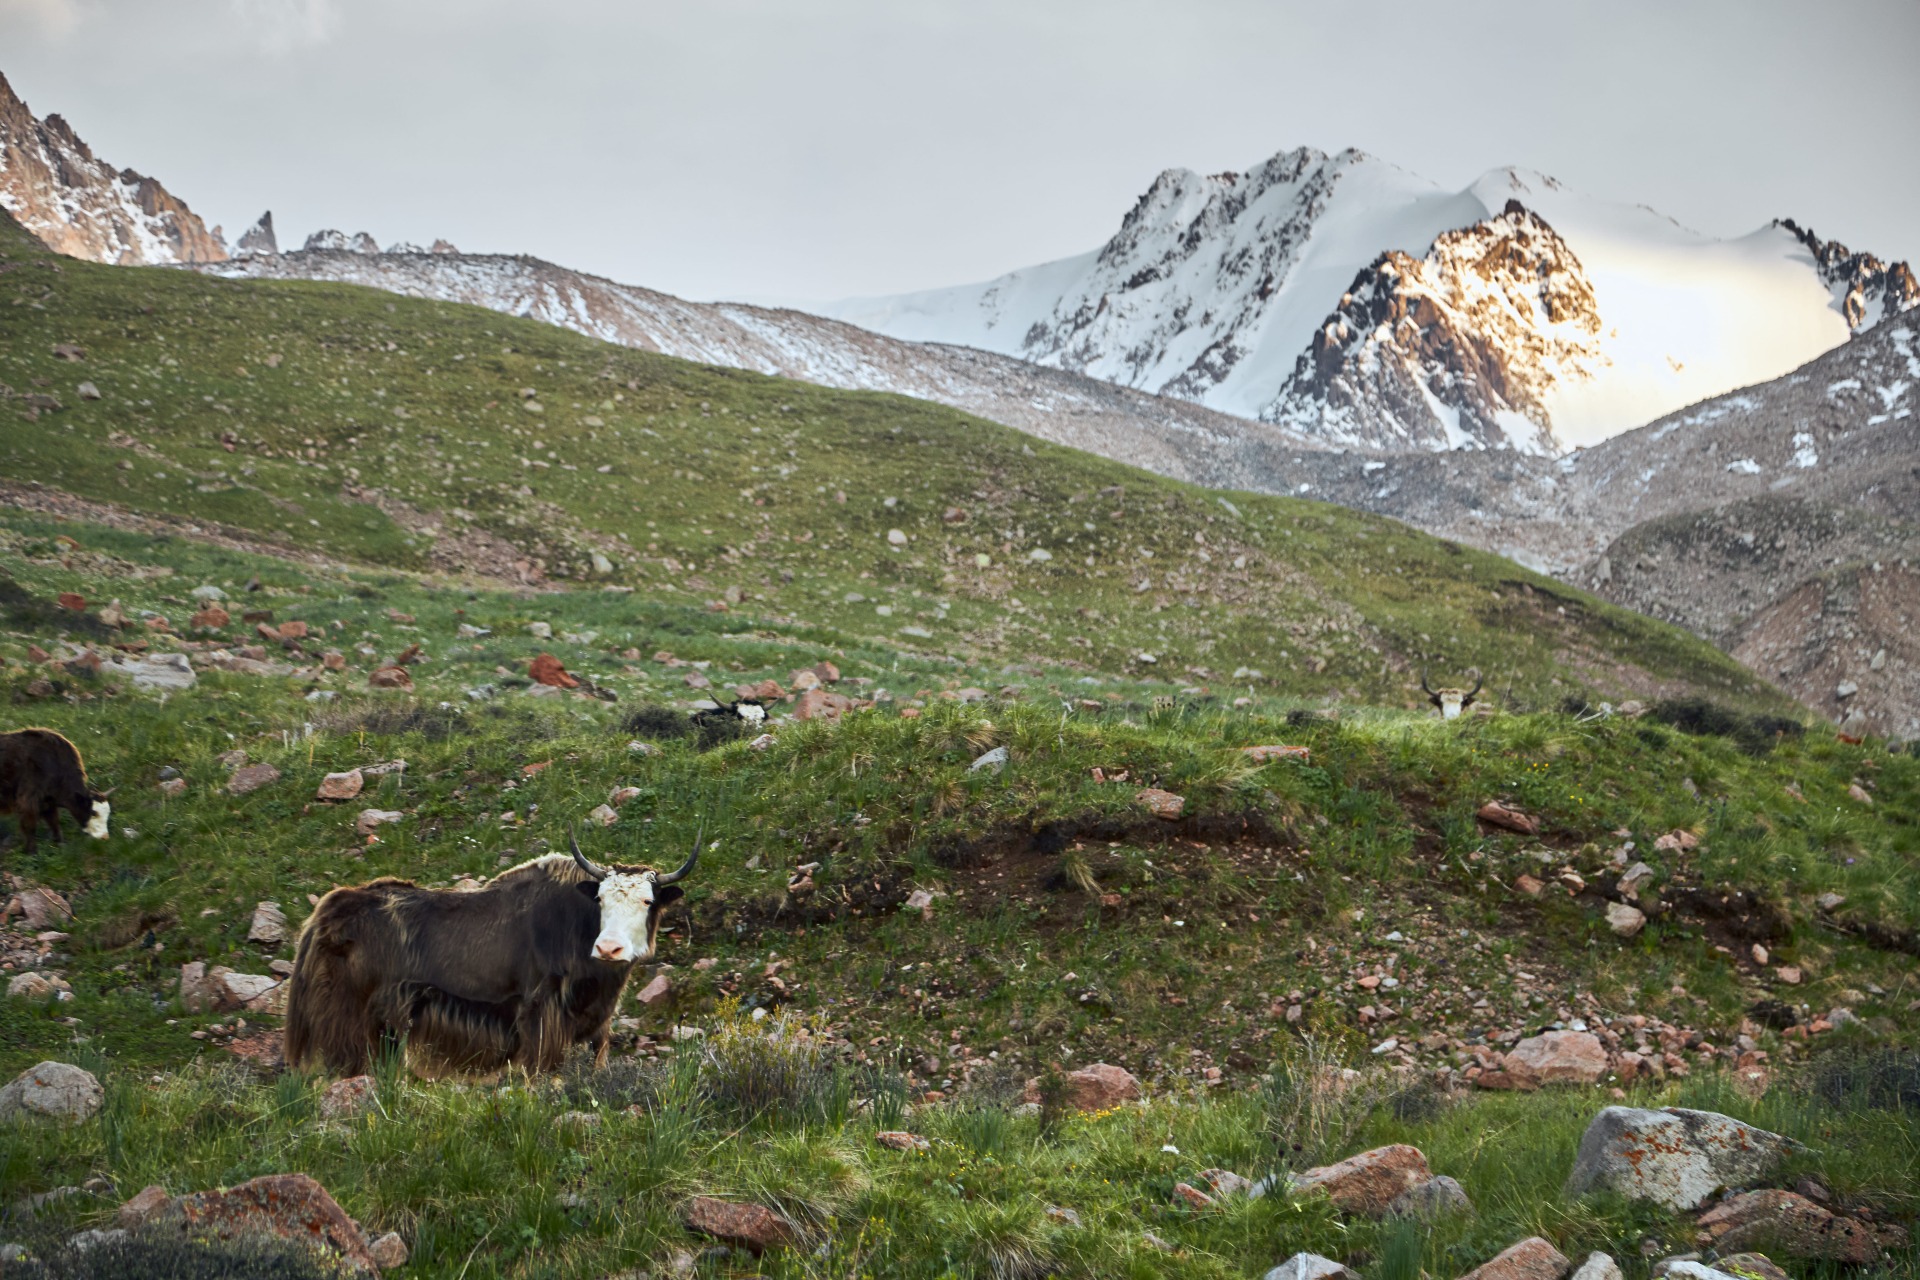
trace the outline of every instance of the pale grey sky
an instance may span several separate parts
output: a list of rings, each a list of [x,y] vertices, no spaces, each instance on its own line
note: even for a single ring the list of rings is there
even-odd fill
[[[1919,260],[1920,3],[1915,0],[1533,2],[1154,0],[0,0],[0,68],[38,114],[62,113],[107,160],[153,174],[231,237],[270,206],[284,246],[323,226],[370,231],[382,242],[447,236],[469,251],[520,252],[685,296],[826,299],[966,282],[1098,246],[1160,169],[1242,169],[1285,147],[1359,147],[1453,188],[1503,163],[1534,167],[1596,196],[1646,204],[1706,233],[1735,236],[1781,215],[1880,255]]]

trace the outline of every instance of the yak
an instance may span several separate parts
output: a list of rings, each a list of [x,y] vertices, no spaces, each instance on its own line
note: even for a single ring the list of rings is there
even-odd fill
[[[106,794],[90,788],[80,751],[66,738],[53,730],[32,727],[0,734],[0,805],[5,805],[15,818],[27,855],[35,853],[37,824],[46,823],[56,844],[64,843],[58,814],[64,811],[89,835],[99,840],[107,835],[111,809]]]
[[[1457,718],[1473,705],[1484,684],[1484,677],[1477,677],[1473,689],[1464,691],[1451,687],[1436,689],[1429,686],[1426,671],[1423,667],[1420,678],[1421,687],[1434,707],[1439,710],[1444,721]]]
[[[571,854],[546,854],[510,868],[476,891],[435,890],[393,877],[335,889],[323,897],[299,933],[285,1016],[284,1060],[296,1068],[316,1063],[339,1075],[362,1074],[377,1047],[402,1044],[421,1064],[444,1070],[491,1071],[513,1064],[530,1073],[556,1070],[571,1045],[591,1040],[603,1065],[619,998],[633,966],[653,958],[662,912],[685,893],[679,886],[699,861],[699,842],[681,868],[666,874],[640,865],[601,866],[588,859],[570,831]]]

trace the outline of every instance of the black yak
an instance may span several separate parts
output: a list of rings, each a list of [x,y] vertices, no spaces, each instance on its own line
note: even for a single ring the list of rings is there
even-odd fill
[[[555,1070],[572,1044],[592,1040],[601,1063],[607,1054],[611,1021],[632,966],[653,958],[661,912],[685,892],[678,886],[699,860],[698,842],[684,866],[665,874],[644,866],[601,867],[587,859],[570,832],[571,854],[547,854],[507,870],[477,891],[434,890],[391,877],[331,891],[321,901],[300,931],[285,1020],[285,1060],[297,1068],[317,1062],[338,1075],[360,1074],[382,1041],[405,1044],[421,1061],[442,1069],[490,1071],[512,1063],[529,1072]]]
[[[63,810],[89,835],[97,839],[107,836],[110,807],[105,794],[88,785],[84,763],[77,748],[61,734],[45,728],[28,728],[0,734],[0,804],[7,805],[16,822],[27,854],[35,852],[37,823],[46,823],[56,844],[64,843],[58,814]]]

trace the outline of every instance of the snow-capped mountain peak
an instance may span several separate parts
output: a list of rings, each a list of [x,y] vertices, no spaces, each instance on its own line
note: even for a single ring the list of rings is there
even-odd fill
[[[1305,147],[1282,152],[1245,172],[1205,176],[1180,168],[1159,174],[1099,249],[978,284],[832,305],[826,314],[897,337],[968,344],[1299,429],[1333,442],[1383,448],[1491,447],[1542,450],[1591,443],[1684,404],[1774,376],[1844,341],[1862,322],[1916,304],[1909,271],[1862,255],[1829,252],[1785,223],[1727,242],[1701,235],[1646,207],[1596,201],[1530,169],[1498,168],[1454,192],[1357,150],[1332,155]],[[1392,331],[1357,327],[1376,310],[1395,319]]]

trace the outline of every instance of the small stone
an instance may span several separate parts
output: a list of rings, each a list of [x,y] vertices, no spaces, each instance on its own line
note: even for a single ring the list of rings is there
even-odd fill
[[[689,1230],[747,1249],[757,1255],[772,1247],[796,1244],[800,1238],[793,1225],[784,1218],[761,1205],[736,1203],[707,1196],[693,1196],[681,1208],[681,1219]]]
[[[104,1092],[97,1078],[82,1068],[55,1061],[44,1061],[25,1071],[0,1090],[0,1122],[18,1122],[24,1118],[39,1117],[69,1122],[78,1122],[93,1118],[104,1102]]]
[[[1539,898],[1544,891],[1545,886],[1543,882],[1530,874],[1523,873],[1513,882],[1515,890],[1531,898]]]
[[[1078,1229],[1083,1226],[1083,1221],[1077,1211],[1069,1207],[1054,1205],[1048,1205],[1045,1210],[1045,1215],[1048,1220],[1067,1227]]]
[[[1717,1266],[1739,1277],[1751,1277],[1757,1280],[1793,1280],[1788,1274],[1764,1254],[1749,1252],[1740,1252],[1718,1258]]]
[[[1317,1254],[1302,1252],[1292,1256],[1266,1273],[1262,1280],[1360,1280],[1358,1275],[1336,1261]]]
[[[611,806],[604,803],[593,808],[587,815],[587,820],[591,823],[604,828],[614,825],[618,819],[618,812]]]
[[[177,1221],[191,1233],[229,1238],[253,1234],[269,1234],[338,1256],[350,1269],[376,1273],[378,1267],[368,1252],[363,1232],[319,1183],[307,1175],[298,1173],[263,1176],[229,1189],[199,1192],[177,1198],[158,1216],[162,1224]]]
[[[1311,751],[1309,747],[1273,744],[1244,747],[1240,749],[1241,753],[1254,763],[1262,764],[1277,760],[1293,760],[1304,764],[1310,761]]]
[[[368,679],[369,687],[407,691],[414,689],[414,682],[406,667],[395,665],[382,667],[370,672]]]
[[[192,629],[210,631],[223,629],[231,624],[231,616],[227,610],[216,605],[210,605],[193,613],[188,621]]]
[[[609,795],[608,804],[617,809],[643,794],[641,788],[630,786],[623,786],[615,789]]]
[[[1864,1264],[1879,1259],[1882,1245],[1866,1225],[1838,1215],[1793,1191],[1765,1190],[1743,1193],[1722,1201],[1700,1217],[1698,1226],[1721,1252],[1733,1252],[1759,1245],[1790,1257]]]
[[[250,923],[247,941],[254,943],[277,946],[285,941],[287,933],[287,920],[279,904],[271,901],[263,901],[257,904]]]
[[[373,833],[378,826],[401,822],[406,815],[401,811],[391,811],[376,809],[362,810],[355,818],[355,832],[363,838]]]
[[[1753,943],[1750,949],[1750,956],[1755,964],[1764,967],[1770,962],[1770,952],[1765,946],[1759,943]]]
[[[1605,916],[1609,929],[1617,936],[1624,938],[1631,938],[1638,935],[1643,929],[1646,923],[1646,915],[1636,907],[1620,903],[1609,902],[1606,907]]]
[[[1775,971],[1775,975],[1780,982],[1787,985],[1799,985],[1803,979],[1803,973],[1799,967],[1790,965],[1781,965]]]
[[[1831,912],[1846,904],[1847,899],[1843,895],[1832,892],[1820,894],[1816,901],[1816,905],[1823,911]]]
[[[155,1184],[147,1187],[121,1204],[116,1215],[116,1223],[121,1229],[134,1230],[146,1224],[169,1205],[173,1199],[162,1186]]]
[[[1181,817],[1186,802],[1183,796],[1158,788],[1144,788],[1136,793],[1135,799],[1155,817],[1167,821],[1174,821]]]
[[[903,546],[907,543],[908,538],[904,531],[897,528],[887,530],[886,539],[891,546]]]
[[[377,1083],[371,1075],[359,1075],[336,1081],[325,1090],[318,1103],[318,1111],[321,1118],[327,1120],[350,1119],[374,1110],[377,1105]]]
[[[1634,862],[1617,882],[1616,888],[1621,895],[1628,898],[1637,898],[1641,890],[1653,880],[1656,874],[1653,868],[1644,862]]]
[[[636,996],[640,1003],[649,1007],[662,1003],[671,996],[671,984],[666,974],[662,972],[657,974]]]
[[[976,772],[986,769],[1000,770],[1005,767],[1009,759],[1008,749],[1003,746],[994,748],[977,757],[969,767],[969,772]]]
[[[875,1140],[881,1145],[893,1150],[922,1152],[930,1150],[931,1143],[924,1137],[905,1131],[882,1131],[875,1134]]]
[[[383,1271],[405,1266],[410,1256],[409,1248],[403,1238],[396,1232],[388,1232],[373,1240],[368,1247],[368,1252],[377,1266]]]
[[[90,381],[81,381],[76,388],[78,396],[83,400],[96,401],[102,399],[102,394],[95,384]]]
[[[1403,1191],[1387,1205],[1387,1216],[1416,1218],[1424,1220],[1455,1214],[1473,1214],[1474,1207],[1460,1184],[1452,1177],[1441,1175]]]
[[[532,637],[538,639],[551,639],[553,635],[551,623],[539,621],[528,624],[527,631]]]
[[[1590,1032],[1550,1031],[1519,1041],[1504,1057],[1504,1070],[1525,1088],[1559,1084],[1590,1085],[1598,1083],[1605,1076],[1609,1066],[1605,1046]]]
[[[160,782],[157,787],[161,794],[170,798],[174,798],[184,794],[188,787],[186,780],[180,777],[173,777]]]
[[[29,929],[38,930],[65,923],[74,919],[72,908],[64,897],[54,890],[43,887],[33,887],[20,891],[15,900],[24,923]]]
[[[1234,1196],[1241,1196],[1249,1194],[1253,1185],[1250,1180],[1233,1171],[1222,1168],[1213,1168],[1202,1171],[1200,1177],[1207,1185],[1212,1194],[1222,1199]]]
[[[342,772],[325,774],[317,790],[316,798],[322,800],[347,800],[356,797],[364,788],[364,777],[358,768]]]
[[[280,771],[269,764],[244,764],[227,779],[227,794],[245,795],[280,780]]]
[[[1194,1210],[1205,1210],[1216,1206],[1217,1202],[1213,1197],[1186,1182],[1182,1181],[1176,1183],[1173,1189],[1173,1198],[1176,1203],[1184,1203]]]
[[[1517,809],[1498,801],[1489,801],[1477,810],[1477,817],[1488,825],[1526,835],[1538,834],[1539,825],[1537,820]]]
[[[1872,796],[1858,783],[1851,783],[1848,788],[1848,796],[1856,802],[1870,806],[1874,803]]]

